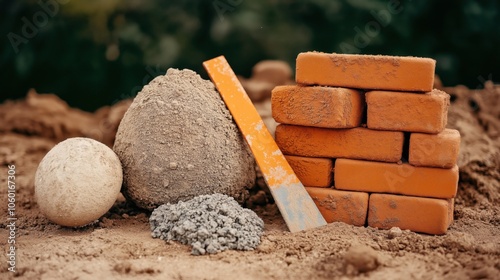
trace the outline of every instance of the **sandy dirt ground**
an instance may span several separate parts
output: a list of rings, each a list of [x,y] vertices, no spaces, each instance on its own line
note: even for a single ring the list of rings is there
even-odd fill
[[[99,110],[93,114],[83,112],[70,108],[62,101],[51,95],[39,95],[32,91],[24,100],[6,102],[0,105],[0,210],[0,244],[2,251],[0,266],[0,279],[258,279],[500,279],[500,87],[487,82],[484,90],[470,90],[462,86],[445,89],[452,97],[448,126],[460,130],[462,137],[461,155],[459,161],[461,179],[454,214],[454,222],[445,236],[433,236],[405,231],[395,237],[385,230],[334,223],[321,228],[293,234],[288,231],[261,178],[252,191],[253,195],[247,203],[265,222],[265,231],[259,247],[253,251],[227,251],[214,255],[192,256],[190,247],[175,243],[151,238],[148,220],[150,213],[137,208],[120,196],[111,210],[94,224],[79,229],[65,228],[51,223],[40,213],[34,197],[33,179],[38,164],[42,158],[58,141],[75,136],[88,136],[112,146],[117,126],[130,101],[125,101]],[[7,258],[9,229],[7,225],[7,181],[8,165],[16,165],[16,273],[9,272]],[[266,124],[271,124],[269,99],[258,105],[259,110],[266,119]],[[374,266],[368,270],[352,261],[353,257],[359,264],[366,258],[373,260]]]

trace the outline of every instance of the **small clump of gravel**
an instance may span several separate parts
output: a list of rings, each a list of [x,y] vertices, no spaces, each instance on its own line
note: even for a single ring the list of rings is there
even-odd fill
[[[178,241],[192,246],[192,255],[214,254],[228,249],[245,250],[253,250],[259,245],[264,226],[262,219],[258,217],[256,213],[249,209],[242,208],[234,198],[221,194],[213,194],[211,195],[201,195],[187,201],[174,204],[168,203],[160,206],[154,210],[150,218],[150,224],[153,238],[159,238],[167,241],[172,240]]]
[[[403,234],[402,230],[398,227],[393,227],[388,231],[387,236],[389,239],[393,239],[402,235]]]

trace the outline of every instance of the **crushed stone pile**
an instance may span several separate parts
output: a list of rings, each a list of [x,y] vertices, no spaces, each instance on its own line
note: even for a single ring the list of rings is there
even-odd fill
[[[154,210],[150,218],[150,224],[153,238],[159,238],[167,241],[174,240],[191,245],[193,255],[214,254],[228,249],[245,250],[254,250],[260,243],[260,238],[263,232],[264,224],[262,220],[251,210],[243,208],[238,204],[234,198],[221,194],[211,194],[198,196],[190,200],[173,204],[168,203],[160,206]]]

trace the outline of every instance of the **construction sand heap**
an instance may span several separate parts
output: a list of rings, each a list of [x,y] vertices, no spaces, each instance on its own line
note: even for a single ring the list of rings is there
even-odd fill
[[[253,197],[255,210],[265,223],[265,231],[261,238],[261,244],[253,251],[226,251],[221,254],[200,257],[191,255],[188,246],[168,243],[151,237],[147,215],[139,211],[121,198],[99,222],[76,230],[64,229],[44,218],[34,196],[35,171],[45,154],[59,141],[52,137],[54,131],[62,131],[63,140],[71,136],[87,136],[67,128],[86,125],[88,117],[51,113],[58,102],[50,101],[43,94],[30,101],[32,97],[0,104],[0,174],[7,186],[8,165],[16,164],[16,202],[18,259],[15,273],[9,272],[7,260],[0,262],[0,279],[74,279],[78,278],[107,279],[119,278],[158,279],[231,279],[238,275],[245,279],[402,279],[411,278],[430,279],[497,279],[500,271],[500,139],[496,131],[500,131],[500,84],[490,90],[485,83],[484,90],[471,90],[463,86],[444,88],[452,97],[447,127],[459,130],[462,138],[458,163],[460,170],[460,185],[455,202],[454,221],[446,235],[437,236],[413,233],[408,230],[378,230],[371,227],[359,227],[337,222],[313,230],[290,234],[275,204],[266,204],[266,196],[272,200],[261,175]],[[352,261],[352,246],[365,245],[373,248],[380,263],[376,269],[362,273],[370,262]],[[6,222],[0,230],[4,245],[10,232]],[[261,106],[263,116],[271,116],[270,106]],[[30,103],[47,99],[47,105],[35,107]],[[7,198],[8,187],[1,187],[0,196]],[[0,206],[0,212],[7,213],[8,207],[6,202]],[[337,209],[342,209],[342,200],[335,200]],[[100,118],[97,112],[90,117]],[[41,129],[38,133],[29,127]],[[354,252],[358,258],[364,255]]]
[[[124,181],[123,192],[125,196],[141,207],[152,210],[162,204],[188,200],[196,196],[205,194],[222,193],[233,197],[241,204],[248,196],[248,189],[254,185],[256,176],[253,158],[227,108],[211,82],[203,79],[191,70],[169,69],[166,75],[157,77],[142,89],[127,111],[119,126],[114,146],[114,150],[121,160],[124,171]]]
[[[162,239],[167,241],[174,240],[191,245],[193,255],[214,254],[228,249],[245,250],[254,250],[260,243],[260,237],[263,231],[264,225],[263,221],[251,210],[242,208],[234,199],[222,194],[214,194],[212,195],[202,195],[185,202],[180,202],[177,204],[166,204],[161,206],[154,210],[150,218],[150,224],[153,237]]]

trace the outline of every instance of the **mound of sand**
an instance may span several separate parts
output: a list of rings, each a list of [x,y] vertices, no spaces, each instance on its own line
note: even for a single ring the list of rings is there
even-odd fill
[[[162,204],[188,200],[198,195],[220,193],[230,195],[242,204],[248,197],[248,189],[255,184],[255,172],[254,161],[249,150],[223,101],[211,82],[203,79],[193,71],[169,69],[165,75],[157,77],[142,89],[127,111],[119,126],[114,146],[114,150],[121,160],[124,171],[124,183],[123,192],[125,196],[141,207],[151,210]]]
[[[192,256],[187,246],[152,238],[148,220],[149,213],[137,208],[122,198],[99,222],[81,229],[65,229],[52,223],[42,215],[34,197],[34,175],[39,162],[57,141],[53,136],[56,130],[60,138],[87,136],[83,130],[67,129],[85,125],[87,117],[68,117],[68,114],[78,114],[70,107],[66,113],[50,112],[62,100],[44,95],[36,96],[36,101],[44,98],[44,103],[23,100],[0,103],[0,183],[7,186],[7,165],[16,164],[16,192],[17,240],[19,261],[16,273],[8,272],[6,261],[0,263],[0,279],[66,279],[70,278],[109,279],[137,278],[158,279],[201,279],[205,278],[230,279],[236,275],[243,279],[407,279],[497,279],[500,272],[500,235],[499,172],[498,155],[500,151],[497,130],[500,117],[500,89],[488,81],[484,90],[470,90],[462,86],[443,89],[452,95],[448,126],[459,130],[462,135],[459,190],[454,215],[455,220],[445,236],[433,236],[404,231],[398,232],[334,223],[313,230],[290,234],[260,175],[248,203],[264,221],[265,227],[260,244],[255,251],[239,252],[229,250],[216,255]],[[84,114],[111,128],[131,101],[124,101],[111,107],[106,107],[93,114]],[[369,271],[371,260],[358,262],[362,254],[357,253],[352,261],[349,249],[360,245],[371,247],[376,252],[371,259],[378,263],[376,269]],[[270,105],[261,102],[259,113],[270,117]],[[4,224],[0,226],[0,236],[9,236],[9,231]],[[7,203],[1,203],[0,211],[7,220]],[[7,188],[0,188],[0,196],[7,198]]]

